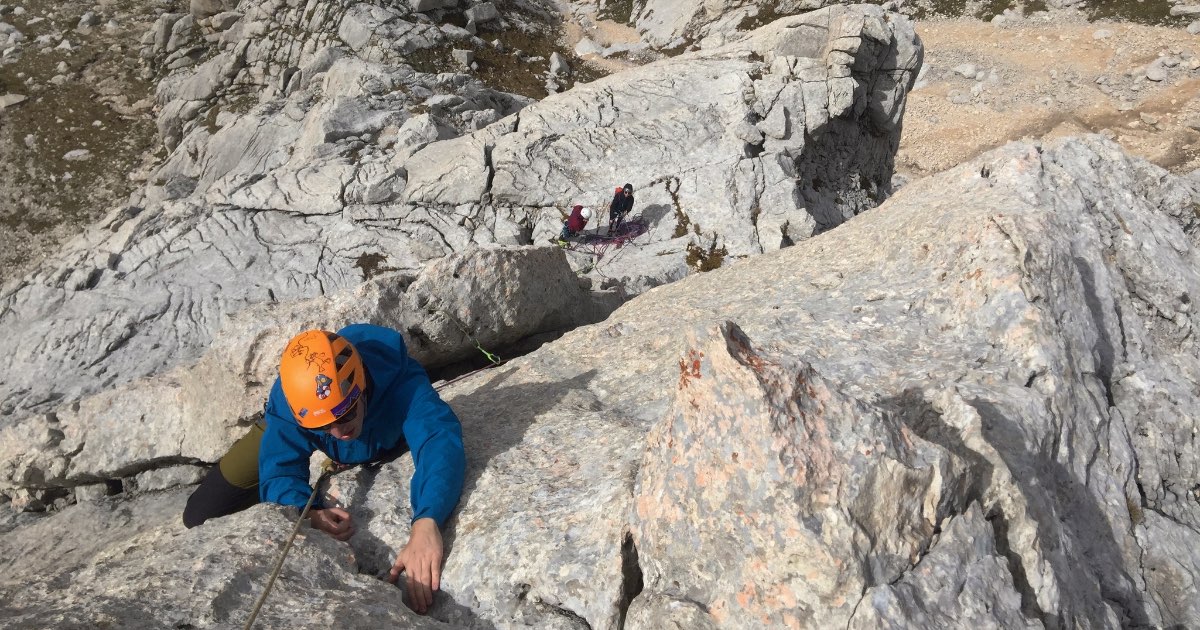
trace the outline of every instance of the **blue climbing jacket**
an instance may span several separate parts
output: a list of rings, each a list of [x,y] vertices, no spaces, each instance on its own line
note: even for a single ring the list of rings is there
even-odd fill
[[[353,440],[342,441],[327,433],[305,429],[298,425],[286,401],[279,379],[273,384],[265,411],[266,429],[259,451],[260,500],[303,508],[312,492],[309,483],[309,457],[318,449],[340,464],[358,464],[370,462],[406,443],[413,456],[415,470],[411,483],[410,497],[414,520],[431,516],[441,528],[459,500],[465,473],[465,457],[460,422],[452,410],[435,392],[424,369],[408,355],[400,333],[387,328],[357,323],[336,332],[352,343],[360,354],[371,380],[362,432]]]

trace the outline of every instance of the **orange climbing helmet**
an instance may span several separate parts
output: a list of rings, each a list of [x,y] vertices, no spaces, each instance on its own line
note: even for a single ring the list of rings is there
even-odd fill
[[[280,380],[284,395],[298,423],[305,428],[317,428],[330,424],[351,410],[363,396],[366,386],[366,375],[361,357],[353,345],[342,336],[324,330],[312,329],[300,333],[291,339],[284,350],[280,365]]]

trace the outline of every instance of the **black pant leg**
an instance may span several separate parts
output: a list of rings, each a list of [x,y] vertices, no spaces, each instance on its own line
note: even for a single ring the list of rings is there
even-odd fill
[[[184,527],[191,528],[201,524],[209,519],[229,515],[253,506],[259,502],[259,489],[257,485],[247,488],[240,488],[228,482],[222,474],[219,466],[213,466],[200,484],[189,498],[183,513]]]

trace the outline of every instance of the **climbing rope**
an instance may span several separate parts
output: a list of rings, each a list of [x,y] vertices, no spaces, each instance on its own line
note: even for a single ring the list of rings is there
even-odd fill
[[[242,630],[250,630],[261,608],[272,589],[275,582],[280,572],[284,561],[298,533],[300,527],[310,510],[322,484],[335,474],[352,466],[338,464],[328,458],[322,466],[323,470],[304,508],[297,519],[293,529],[282,550],[275,564],[274,568],[262,593],[257,600]],[[452,384],[467,378],[479,372],[502,365],[506,362],[484,349],[478,341],[467,333],[476,342],[476,346],[488,359],[490,363],[482,368],[477,369],[445,382],[434,388],[437,392]],[[457,323],[457,319],[451,319]]]
[[[640,216],[620,223],[615,227],[615,234],[609,235],[601,235],[597,233],[581,235],[578,241],[560,241],[559,243],[565,250],[590,255],[592,259],[591,264],[576,271],[580,276],[595,272],[602,277],[606,277],[600,270],[601,266],[611,264],[624,250],[625,245],[631,243],[636,244],[635,239],[648,232],[649,227]],[[604,257],[614,248],[618,251],[608,258]]]
[[[598,233],[582,234],[574,241],[563,241],[561,246],[568,251],[590,254],[598,259],[602,258],[609,250],[622,247],[648,232],[649,227],[641,218],[639,217],[623,221],[616,226],[614,234],[602,235]]]
[[[243,630],[250,630],[261,608],[272,588],[281,570],[284,561],[297,535],[301,525],[311,508],[319,491],[321,484],[338,471],[327,467],[318,480],[310,496],[280,554],[276,562],[265,588],[255,604],[248,619],[243,627]],[[332,461],[328,460],[327,465]]]

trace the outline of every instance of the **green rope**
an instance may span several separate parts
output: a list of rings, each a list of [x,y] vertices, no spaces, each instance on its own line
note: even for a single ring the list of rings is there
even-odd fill
[[[502,363],[501,359],[497,356],[489,352],[482,347],[478,340],[474,340],[476,341],[476,348],[494,365],[498,365]]]
[[[503,362],[499,357],[483,348],[480,341],[475,336],[459,319],[448,313],[444,310],[435,306],[434,309],[456,325],[465,336],[476,344],[476,348],[484,355],[493,366],[502,364]]]

